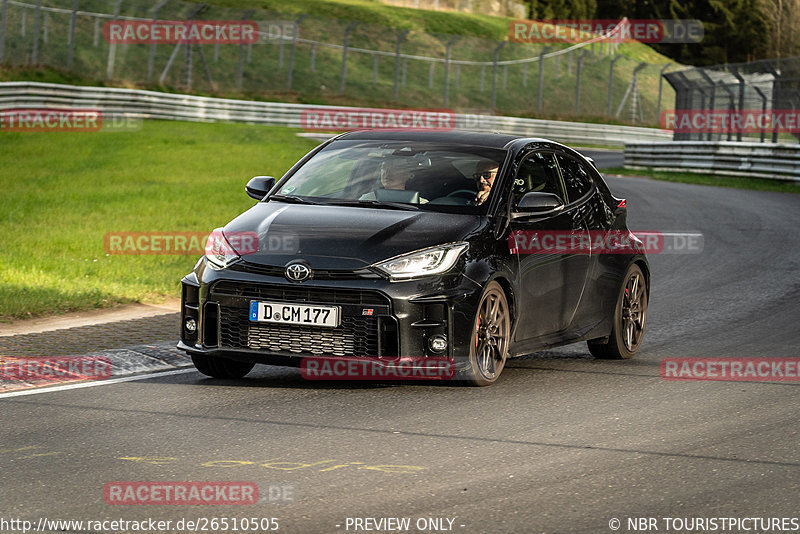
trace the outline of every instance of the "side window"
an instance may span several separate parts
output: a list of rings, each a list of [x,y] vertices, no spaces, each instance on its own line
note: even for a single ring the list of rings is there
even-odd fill
[[[570,202],[574,202],[584,196],[591,189],[592,183],[591,175],[585,165],[572,157],[558,154],[557,158],[562,174],[568,197]]]
[[[559,176],[554,154],[546,152],[537,152],[527,155],[520,165],[517,174],[514,178],[512,194],[512,206],[516,206],[524,194],[531,192],[544,192],[556,194],[564,201],[565,197]]]

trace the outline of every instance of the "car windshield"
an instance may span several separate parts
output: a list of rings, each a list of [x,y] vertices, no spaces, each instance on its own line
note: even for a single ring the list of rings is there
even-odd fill
[[[311,158],[283,182],[271,199],[289,202],[302,202],[405,209],[420,209],[477,214],[485,212],[487,203],[484,198],[489,191],[484,191],[479,197],[479,188],[489,188],[481,176],[495,177],[507,154],[507,150],[474,146],[394,141],[357,141],[339,140],[331,143]]]

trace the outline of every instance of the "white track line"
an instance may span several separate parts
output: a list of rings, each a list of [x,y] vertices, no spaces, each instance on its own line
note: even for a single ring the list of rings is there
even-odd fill
[[[187,373],[196,372],[194,368],[189,369],[182,369],[138,375],[88,382],[84,382],[72,384],[67,384],[59,386],[32,388],[19,391],[13,391],[4,393],[0,393],[0,399],[21,396],[32,395],[60,391],[116,384],[126,382],[143,380]]]

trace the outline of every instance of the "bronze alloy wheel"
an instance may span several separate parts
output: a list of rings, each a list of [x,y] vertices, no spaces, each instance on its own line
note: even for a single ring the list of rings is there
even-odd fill
[[[613,329],[607,341],[589,341],[588,345],[591,353],[597,358],[612,359],[628,359],[634,356],[639,349],[645,332],[648,301],[648,295],[646,278],[638,265],[634,264],[630,266],[626,274],[614,313],[613,324]]]
[[[620,316],[620,329],[625,348],[632,354],[638,350],[644,334],[647,309],[647,298],[644,277],[639,268],[631,273],[627,279],[622,298],[622,308]]]
[[[508,352],[511,322],[507,299],[502,287],[495,281],[489,283],[481,298],[472,333],[473,342],[470,353],[470,365],[468,381],[474,385],[484,386],[494,383],[500,375],[504,367]]]

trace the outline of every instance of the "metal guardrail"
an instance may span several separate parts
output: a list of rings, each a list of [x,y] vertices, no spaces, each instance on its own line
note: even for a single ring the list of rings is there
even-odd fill
[[[206,122],[240,122],[301,128],[301,112],[307,109],[343,109],[342,107],[253,101],[215,98],[132,89],[66,85],[36,82],[0,82],[0,109],[29,108],[95,108],[108,115],[136,118]],[[564,143],[618,146],[637,141],[666,141],[672,138],[672,131],[649,128],[474,114],[455,114],[456,129],[490,131],[547,138]]]
[[[654,168],[658,170],[673,170],[677,169],[699,173],[751,177],[800,182],[800,145],[792,144],[695,141],[680,141],[676,142],[645,143],[626,143],[624,154],[626,168]]]

